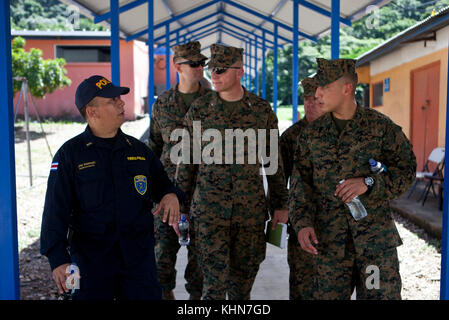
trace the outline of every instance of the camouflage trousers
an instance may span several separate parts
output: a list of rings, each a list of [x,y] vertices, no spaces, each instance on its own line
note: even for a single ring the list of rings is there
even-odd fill
[[[289,234],[288,245],[288,254],[287,259],[290,270],[289,277],[289,300],[308,300],[313,298],[314,270],[313,255],[304,251],[301,247],[297,239],[297,235],[289,225],[288,230]]]
[[[175,268],[177,258],[177,254],[180,248],[178,237],[172,227],[163,222],[160,216],[155,216],[154,225],[155,223],[155,252],[158,276],[159,282],[164,291],[168,291],[173,290],[176,285],[176,276],[177,272]],[[186,281],[185,288],[190,295],[201,296],[203,285],[203,278],[202,273],[197,262],[196,241],[193,227],[191,227],[189,231],[190,237],[190,242],[187,247],[188,253],[188,262],[184,273],[184,277]]]
[[[246,226],[239,224],[231,224],[231,226],[222,226],[213,224],[206,222],[202,222],[197,218],[194,222],[199,258],[199,263],[204,276],[203,300],[225,300],[227,292],[229,300],[249,300],[251,290],[261,263],[265,258],[266,246],[264,229],[264,225]]]
[[[358,256],[355,251],[352,236],[348,235],[345,248],[345,255],[340,259],[330,255],[318,255],[314,257],[315,281],[314,299],[339,300],[350,300],[355,285],[356,288],[356,295],[358,300],[401,300],[401,292],[402,284],[399,269],[399,262],[396,248],[392,248],[376,255],[362,256]]]

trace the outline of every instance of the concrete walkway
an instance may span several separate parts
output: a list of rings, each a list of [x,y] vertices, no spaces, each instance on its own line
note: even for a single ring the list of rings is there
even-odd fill
[[[408,200],[408,191],[405,193],[398,199],[391,201],[391,208],[420,227],[433,236],[437,238],[441,239],[442,235],[442,216],[443,212],[439,210],[439,201],[433,195],[431,190],[423,207],[422,202],[417,201],[424,187],[424,183],[419,183],[416,189]]]
[[[287,261],[287,249],[281,249],[270,244],[267,244],[266,258],[265,259],[260,266],[251,294],[251,300],[288,300],[289,294],[289,269]],[[188,300],[189,296],[185,289],[185,285],[184,272],[187,261],[187,251],[185,247],[182,247],[178,253],[178,258],[176,266],[177,271],[177,282],[174,292],[176,300]]]

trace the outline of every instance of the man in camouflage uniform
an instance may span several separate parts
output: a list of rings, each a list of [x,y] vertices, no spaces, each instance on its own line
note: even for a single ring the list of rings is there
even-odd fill
[[[189,211],[193,218],[200,264],[204,277],[203,300],[226,300],[226,293],[231,300],[250,300],[250,294],[260,263],[265,259],[266,243],[264,231],[269,209],[273,214],[273,226],[279,222],[287,223],[288,213],[286,207],[288,196],[284,181],[281,159],[274,173],[267,174],[269,200],[265,197],[260,157],[251,164],[249,160],[249,147],[258,147],[258,152],[268,151],[278,159],[278,131],[277,118],[267,101],[249,92],[239,82],[243,75],[242,60],[243,49],[213,44],[211,48],[211,59],[207,66],[211,69],[212,84],[217,92],[211,92],[194,101],[185,118],[185,126],[192,140],[190,151],[201,147],[203,160],[188,164],[184,163],[179,167],[178,184],[181,189],[185,190],[188,200],[184,207],[184,212]],[[236,149],[223,151],[221,138],[235,133],[239,129],[251,136],[251,132],[261,133],[256,129],[265,129],[264,135],[275,134],[274,143],[268,138],[265,144],[248,137],[247,149],[244,142],[236,139]],[[214,132],[214,150],[209,149],[211,139],[203,137]],[[205,161],[204,156],[207,150],[213,155],[215,161]],[[201,125],[200,131],[201,137],[195,136],[195,127]],[[233,160],[231,164],[225,159],[230,152]],[[245,161],[242,163],[236,161],[243,153]],[[270,164],[264,161],[265,168]]]
[[[170,153],[172,146],[177,142],[169,140],[173,130],[182,127],[184,117],[193,100],[206,94],[210,90],[203,87],[200,83],[203,77],[203,67],[207,58],[200,52],[201,44],[197,41],[175,46],[173,60],[175,68],[179,76],[179,83],[173,88],[161,94],[154,104],[150,127],[149,146],[160,159],[170,179],[175,181],[176,163],[172,163],[170,159]],[[173,291],[176,281],[176,258],[180,247],[177,234],[167,223],[163,223],[160,217],[155,218],[155,234],[156,242],[155,249],[159,281],[163,289],[163,298],[169,300],[174,299]],[[191,239],[188,247],[188,263],[185,271],[186,289],[190,294],[190,299],[195,300],[200,299],[202,291],[202,274],[196,261],[195,242],[193,230],[190,234]]]
[[[290,268],[289,285],[289,294],[290,300],[298,300],[311,299],[313,291],[313,262],[312,255],[302,250],[297,240],[296,234],[290,223],[288,229],[289,234],[288,247],[288,263]],[[316,79],[308,77],[301,81],[304,91],[304,102],[305,116],[286,130],[281,136],[280,141],[280,145],[284,167],[285,179],[287,183],[292,174],[294,154],[296,149],[296,143],[299,135],[307,125],[324,114],[316,102],[315,94],[317,87]]]
[[[304,129],[298,139],[289,200],[289,217],[298,235],[298,240],[303,250],[314,254],[314,299],[349,299],[352,292],[352,284],[356,283],[358,299],[401,299],[401,281],[396,247],[403,244],[391,216],[389,201],[400,196],[413,182],[416,169],[416,160],[410,143],[399,126],[394,123],[386,116],[372,109],[357,106],[354,95],[357,79],[354,60],[348,59],[325,60],[317,59],[318,65],[317,80],[319,85],[315,95],[322,110],[327,113]],[[353,200],[358,195],[368,214],[365,218],[356,221],[345,204]],[[371,174],[369,162],[370,158],[380,161],[387,166],[387,171],[376,175]],[[357,275],[358,279],[353,280],[353,275]]]

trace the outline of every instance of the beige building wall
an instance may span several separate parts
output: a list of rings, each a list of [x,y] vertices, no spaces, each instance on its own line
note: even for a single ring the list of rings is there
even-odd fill
[[[375,75],[371,75],[370,80],[370,105],[372,104],[373,92],[373,84],[383,82],[385,78],[390,78],[390,90],[383,93],[383,106],[374,108],[387,115],[396,123],[402,127],[405,134],[410,138],[411,130],[411,72],[416,69],[438,61],[440,62],[440,72],[439,91],[440,95],[439,100],[439,123],[438,146],[444,146],[445,136],[446,107],[447,91],[448,57],[448,49],[446,48],[419,58]]]
[[[436,41],[419,41],[403,44],[399,46],[393,51],[383,55],[376,59],[371,61],[368,65],[357,69],[360,83],[370,83],[370,106],[373,106],[373,85],[377,83],[382,82],[387,78],[390,78],[390,90],[383,93],[383,107],[375,107],[375,109],[387,115],[396,123],[402,127],[405,134],[410,138],[411,132],[411,72],[416,69],[436,62],[440,62],[439,100],[438,146],[444,146],[445,140],[445,128],[447,101],[448,49],[449,29],[449,25],[436,32]]]

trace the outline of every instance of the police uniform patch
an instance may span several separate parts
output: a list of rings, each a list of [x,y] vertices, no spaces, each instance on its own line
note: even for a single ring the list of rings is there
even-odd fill
[[[138,175],[134,177],[134,184],[136,189],[139,194],[144,195],[147,189],[147,177],[143,175]]]

